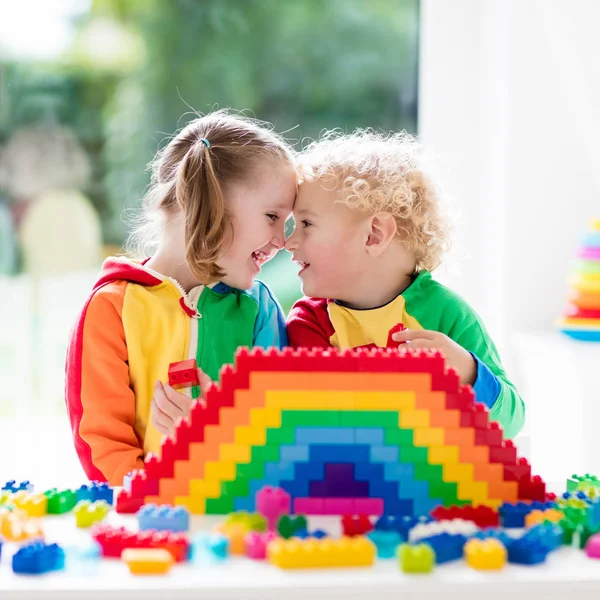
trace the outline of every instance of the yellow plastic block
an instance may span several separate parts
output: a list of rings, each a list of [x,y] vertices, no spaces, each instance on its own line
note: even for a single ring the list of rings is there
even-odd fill
[[[204,477],[207,479],[230,480],[234,480],[236,473],[236,463],[232,460],[223,460],[219,461],[207,461],[205,465]]]
[[[234,443],[238,445],[250,446],[257,445],[266,445],[266,429],[264,428],[247,426],[236,427],[234,438]]]
[[[231,461],[244,463],[250,461],[251,455],[250,447],[233,444],[222,444],[220,447],[220,459],[224,461]]]
[[[102,500],[91,502],[87,500],[82,500],[75,506],[74,511],[76,526],[79,528],[87,528],[96,523],[103,520],[110,511],[110,506],[106,501]]]
[[[379,391],[366,391],[361,392],[357,391],[355,394],[355,409],[360,410],[414,410],[416,400],[416,396],[414,392],[404,391],[393,392]]]
[[[441,445],[439,446],[433,446],[429,448],[429,460],[430,464],[441,464],[449,466],[450,464],[455,465],[459,463],[459,449],[455,446],[447,446]]]
[[[7,541],[19,542],[34,538],[43,538],[44,534],[40,522],[36,519],[31,519],[23,509],[16,509],[12,511],[0,509],[0,536]]]
[[[23,510],[31,517],[44,517],[47,513],[47,497],[43,494],[31,494],[23,490],[20,490],[7,499],[8,503],[13,505],[18,508]]]
[[[483,540],[471,539],[465,544],[464,555],[468,564],[473,568],[479,570],[497,570],[501,569],[506,565],[507,559],[507,551],[503,544],[498,540],[491,538]]]
[[[205,514],[206,510],[205,503],[205,498],[198,496],[176,496],[173,503],[177,506],[182,506],[186,507],[191,514]]]
[[[281,408],[253,408],[250,412],[250,427],[255,427],[260,429],[265,428],[272,428],[281,427]]]
[[[359,536],[352,538],[346,537],[336,540],[327,538],[319,539],[310,538],[306,539],[284,539],[278,538],[270,542],[267,547],[267,558],[274,565],[284,569],[309,568],[326,568],[370,566],[374,563],[376,552],[374,544],[367,537]]]
[[[457,496],[459,500],[470,500],[474,505],[479,504],[483,504],[487,505],[487,500],[489,499],[488,484],[485,482],[469,482],[461,481],[457,483]]]
[[[404,410],[399,415],[399,426],[402,428],[425,428],[430,426],[429,410]]]
[[[444,430],[440,428],[417,427],[414,431],[414,436],[413,438],[415,446],[425,447],[434,446],[440,446],[444,444]]]
[[[444,482],[449,482],[472,481],[474,477],[474,467],[472,464],[456,463],[448,464],[443,468],[442,478]]]
[[[189,485],[190,493],[190,497],[208,498],[218,498],[221,493],[221,481],[214,479],[205,479],[201,480],[192,480]]]
[[[122,561],[126,563],[131,573],[135,575],[160,575],[168,573],[173,564],[173,556],[166,549],[158,548],[136,549],[130,548],[123,550],[121,555]]]

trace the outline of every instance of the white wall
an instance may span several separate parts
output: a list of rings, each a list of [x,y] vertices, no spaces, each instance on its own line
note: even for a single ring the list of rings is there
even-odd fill
[[[600,215],[600,0],[421,0],[420,135],[447,162],[449,186],[463,212],[465,223],[459,230],[468,256],[460,264],[461,274],[452,276],[450,283],[479,310],[505,353],[509,348],[508,340],[516,330],[551,328],[564,307],[569,270],[579,238],[593,217]]]

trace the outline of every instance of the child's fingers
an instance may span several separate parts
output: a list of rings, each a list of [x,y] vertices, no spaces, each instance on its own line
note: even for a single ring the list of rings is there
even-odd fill
[[[204,395],[208,390],[213,383],[210,377],[203,372],[200,368],[197,368],[197,372],[199,381],[199,384],[202,395]]]
[[[155,427],[158,431],[164,435],[170,435],[174,430],[174,423],[173,419],[160,410],[155,400],[153,399],[151,406],[152,421]]]
[[[435,340],[437,332],[426,330],[404,330],[392,334],[392,339],[395,341],[401,342],[423,340]]]
[[[159,409],[174,421],[178,418],[184,416],[184,411],[178,398],[175,396],[176,392],[166,384],[164,386],[158,381],[154,389],[154,399]],[[187,397],[183,396],[188,400]]]

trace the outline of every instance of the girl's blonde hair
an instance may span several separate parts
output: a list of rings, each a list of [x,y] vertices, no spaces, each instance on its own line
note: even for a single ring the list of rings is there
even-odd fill
[[[152,174],[150,187],[144,199],[142,210],[127,243],[128,249],[138,256],[148,256],[157,248],[164,217],[178,210],[182,210],[185,220],[186,257],[192,273],[202,281],[209,282],[224,276],[217,263],[231,229],[231,220],[224,203],[224,189],[231,184],[247,181],[258,164],[267,159],[285,162],[293,162],[292,150],[280,136],[273,132],[270,125],[226,110],[219,110],[194,119],[175,135],[165,147],[157,153],[150,165]]]
[[[435,182],[422,146],[415,137],[405,132],[378,133],[371,129],[357,129],[354,133],[345,135],[338,130],[326,131],[319,141],[314,141],[305,148],[299,158],[300,178],[308,176],[321,183],[328,189],[337,191],[340,200],[349,206],[370,213],[385,212],[394,215],[399,238],[414,255],[416,260],[416,270],[432,270],[439,266],[443,255],[450,248],[449,233],[449,224],[443,213],[439,187]]]

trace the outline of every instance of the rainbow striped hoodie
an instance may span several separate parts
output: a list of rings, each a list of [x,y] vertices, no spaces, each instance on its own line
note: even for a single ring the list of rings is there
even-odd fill
[[[186,294],[177,282],[126,258],[118,257],[108,259],[71,332],[66,359],[66,403],[76,450],[84,470],[90,479],[121,485],[124,476],[134,468],[142,468],[144,453],[158,451],[162,436],[151,423],[150,408],[155,381],[168,381],[168,366],[172,362],[196,358],[199,366],[211,379],[217,380],[221,366],[233,362],[234,353],[239,346],[282,347],[287,344],[284,314],[265,283],[257,282],[247,291],[238,290],[221,283],[210,286],[198,286]],[[186,390],[196,398],[199,390]]]
[[[305,297],[295,303],[288,317],[287,328],[290,344],[294,347],[321,347],[352,348],[375,345],[386,348],[389,330],[400,322],[410,329],[426,329],[444,333],[472,354],[477,362],[477,376],[473,387],[478,401],[485,403],[490,410],[490,417],[500,423],[507,437],[514,437],[522,428],[525,415],[525,406],[516,388],[509,380],[502,365],[498,352],[482,321],[472,308],[454,292],[433,279],[429,271],[422,271],[415,278],[409,287],[401,294],[384,306],[365,310],[350,309],[337,300]]]

